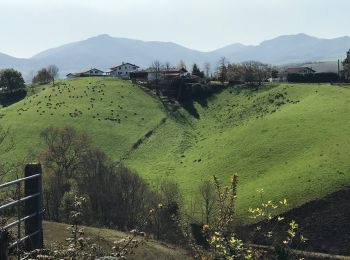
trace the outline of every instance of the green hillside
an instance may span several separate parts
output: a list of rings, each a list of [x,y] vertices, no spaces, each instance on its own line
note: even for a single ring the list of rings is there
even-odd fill
[[[40,149],[39,132],[47,126],[72,126],[86,132],[92,137],[94,142],[116,160],[128,154],[132,146],[149,131],[154,130],[152,134],[134,151],[127,158],[124,164],[135,170],[152,183],[156,183],[160,178],[170,178],[178,181],[188,201],[195,196],[197,186],[201,180],[209,179],[215,174],[224,182],[234,173],[239,173],[238,212],[242,217],[249,206],[255,206],[258,202],[257,189],[264,188],[266,199],[274,200],[289,199],[291,208],[340,189],[350,183],[350,140],[349,136],[350,122],[350,89],[328,85],[281,84],[277,86],[265,87],[258,91],[248,90],[228,89],[206,100],[202,100],[179,110],[162,124],[163,120],[167,116],[161,104],[138,87],[127,82],[108,78],[83,78],[71,80],[64,80],[54,89],[48,86],[41,92],[7,108],[0,109],[0,125],[10,127],[16,146],[14,151],[0,157],[3,159],[23,158],[29,151]]]
[[[257,92],[226,90],[203,105],[195,104],[199,119],[189,116],[185,111],[181,111],[182,116],[169,121],[132,155],[126,164],[151,180],[158,180],[162,175],[177,180],[189,198],[195,194],[195,188],[201,180],[210,178],[214,173],[224,181],[228,181],[229,176],[235,173],[239,173],[238,206],[238,214],[246,213],[247,207],[257,205],[259,198],[255,190],[264,188],[266,199],[279,200],[285,197],[290,201],[290,207],[298,206],[309,200],[319,197],[350,184],[350,162],[349,158],[350,144],[349,134],[350,124],[350,89],[326,85],[291,85],[283,84],[274,88],[261,90]]]
[[[129,150],[136,141],[157,125],[165,115],[159,102],[146,94],[139,88],[125,81],[109,78],[100,78],[84,78],[60,81],[54,88],[47,86],[40,93],[30,96],[18,103],[6,108],[0,109],[0,125],[10,129],[16,146],[15,150],[2,156],[1,159],[24,158],[30,150],[35,151],[41,147],[39,133],[48,126],[62,127],[71,126],[88,133],[92,138],[94,143],[108,153],[113,159],[118,160]]]

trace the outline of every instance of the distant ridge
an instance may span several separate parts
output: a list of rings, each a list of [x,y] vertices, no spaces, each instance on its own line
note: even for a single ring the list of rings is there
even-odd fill
[[[176,65],[180,60],[184,60],[187,64],[191,64],[195,62],[201,65],[205,62],[210,62],[212,67],[215,68],[220,57],[225,57],[231,62],[240,62],[250,60],[256,60],[268,63],[275,64],[302,63],[307,62],[342,59],[345,57],[345,52],[350,49],[350,37],[346,36],[330,39],[322,39],[304,34],[290,35],[284,35],[263,42],[255,46],[236,43],[208,52],[203,52],[187,48],[172,42],[144,41],[132,39],[113,37],[106,34],[102,34],[88,39],[63,45],[58,47],[45,50],[28,59],[23,59],[12,57],[8,55],[0,53],[0,68],[13,67],[21,71],[27,79],[37,70],[50,64],[56,64],[60,70],[61,78],[67,73],[87,67],[97,67],[103,70],[107,69],[111,66],[123,61],[128,61],[136,64],[142,67],[148,67],[154,60],[158,60]]]

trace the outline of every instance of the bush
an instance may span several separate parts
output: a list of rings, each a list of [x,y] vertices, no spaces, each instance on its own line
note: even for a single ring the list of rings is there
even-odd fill
[[[314,74],[308,74],[304,75],[298,74],[289,74],[287,77],[288,82],[299,83],[325,83],[338,82],[340,79],[338,74],[336,73],[316,73]]]

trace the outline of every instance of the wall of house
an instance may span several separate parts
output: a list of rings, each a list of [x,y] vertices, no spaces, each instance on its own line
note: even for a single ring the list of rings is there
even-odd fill
[[[133,66],[129,64],[124,64],[126,65],[122,65],[116,68],[115,70],[111,71],[111,76],[120,77],[128,77],[130,73],[138,70],[137,67]]]
[[[95,76],[99,76],[103,75],[103,72],[102,72],[98,70],[93,69],[88,71],[82,74],[86,75],[91,76],[97,75]]]

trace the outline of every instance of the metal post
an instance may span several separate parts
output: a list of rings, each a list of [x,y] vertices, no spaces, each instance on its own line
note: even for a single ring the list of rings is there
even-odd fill
[[[8,260],[8,253],[9,239],[9,235],[7,230],[0,229],[0,259],[3,260]]]
[[[17,259],[20,260],[20,249],[21,231],[21,211],[20,209],[21,205],[19,202],[17,205],[17,218],[18,222],[17,227]],[[17,184],[17,201],[19,201],[21,197],[21,193],[20,195],[21,189],[21,184],[19,181]]]
[[[25,237],[39,231],[39,232],[25,241],[25,251],[31,251],[35,249],[39,249],[43,247],[42,217],[42,182],[41,175],[37,178],[30,179],[25,181],[25,196],[29,196],[38,193],[41,195],[31,199],[25,201],[25,215],[27,216],[33,214],[37,214],[33,217],[25,220]],[[40,164],[27,164],[25,167],[25,178],[33,175],[42,173],[41,166]]]

